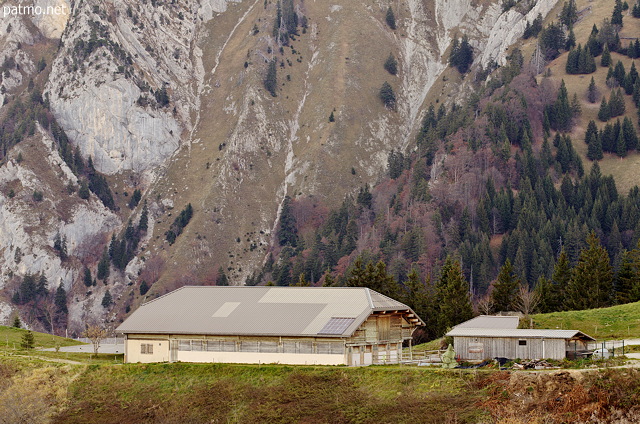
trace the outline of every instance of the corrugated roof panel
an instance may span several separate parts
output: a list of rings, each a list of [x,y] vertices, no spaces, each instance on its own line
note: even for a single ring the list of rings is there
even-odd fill
[[[515,329],[519,326],[519,317],[515,316],[497,316],[481,315],[457,325],[453,328],[492,328]]]

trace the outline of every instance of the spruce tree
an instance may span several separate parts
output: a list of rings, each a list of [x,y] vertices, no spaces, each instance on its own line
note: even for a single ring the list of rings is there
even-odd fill
[[[437,325],[434,294],[427,288],[431,285],[422,282],[416,269],[414,267],[407,276],[407,280],[405,284],[407,291],[402,301],[407,305],[420,317],[424,320],[427,325],[425,329],[429,338],[436,338],[436,331]]]
[[[628,150],[636,150],[639,144],[638,141],[638,137],[634,126],[631,120],[627,117],[625,117],[622,124],[622,131],[626,146]]]
[[[101,304],[104,308],[108,308],[112,303],[112,297],[108,288],[103,297]]]
[[[514,274],[512,265],[510,260],[508,258],[501,268],[497,279],[494,283],[491,293],[491,297],[493,302],[493,311],[496,312],[509,311],[513,310],[517,291],[520,284],[520,279]]]
[[[625,105],[624,96],[621,89],[616,89],[612,91],[609,103],[609,114],[610,118],[620,116],[624,114],[626,109]]]
[[[587,154],[587,158],[592,161],[599,160],[603,159],[603,151],[601,142],[598,130],[596,126],[595,121],[591,120],[589,123],[585,136],[585,142],[588,146]]]
[[[621,0],[616,0],[612,14],[611,23],[612,25],[616,25],[622,27],[623,25],[623,16],[622,14],[623,8]]]
[[[386,15],[385,19],[388,26],[393,30],[394,30],[398,27],[396,27],[396,22],[394,13],[391,7],[389,5]]]
[[[385,81],[381,87],[379,91],[379,97],[383,103],[388,109],[395,110],[396,108],[396,97],[392,87],[389,83]]]
[[[221,265],[218,270],[218,275],[216,279],[216,285],[219,286],[229,286],[229,282],[225,272],[224,271],[224,270]],[[303,275],[305,274],[300,274]]]
[[[22,324],[18,314],[16,314],[13,321],[12,326],[14,328],[21,328],[22,326]]]
[[[397,61],[393,55],[394,54],[389,54],[388,58],[387,59],[384,64],[384,69],[392,75],[396,75],[397,73],[397,65],[398,65]]]
[[[603,122],[607,122],[610,118],[610,109],[605,97],[603,96],[599,110],[598,115],[598,119]]]
[[[54,302],[58,313],[66,315],[68,313],[67,304],[67,298],[66,291],[61,283],[56,292]]]
[[[611,64],[611,55],[607,43],[606,45],[605,43],[603,52],[601,58],[600,65],[603,67],[609,67]]]
[[[149,289],[150,288],[145,280],[143,280],[140,285],[139,289],[140,293],[140,295],[144,296],[148,291]]]
[[[619,133],[616,142],[616,154],[621,158],[626,156],[627,152],[627,148],[625,140],[622,131],[619,131]]]
[[[33,334],[30,329],[24,333],[23,334],[21,341],[21,348],[27,350],[29,350],[34,349],[35,345],[35,339]]]
[[[559,131],[564,132],[571,129],[572,119],[572,111],[568,96],[568,94],[564,80],[562,80],[556,101],[553,106],[553,117],[549,117],[553,128]]]
[[[106,248],[105,248],[101,259],[98,265],[97,275],[97,279],[101,280],[105,280],[109,276],[110,266],[110,261],[109,254]]]
[[[616,275],[614,283],[615,295],[615,300],[617,304],[623,304],[635,301],[634,288],[639,286],[640,280],[636,260],[634,253],[625,250],[622,254],[622,258],[619,270]]]
[[[274,57],[269,63],[266,76],[264,80],[264,86],[267,91],[274,97],[278,96],[276,92],[277,86],[277,75],[276,60]]]
[[[437,299],[439,327],[439,335],[444,334],[448,328],[470,319],[473,315],[472,306],[470,300],[468,283],[465,281],[459,261],[454,260],[449,257],[445,262],[441,270],[440,277],[437,286]]]
[[[572,273],[569,257],[566,251],[563,246],[559,255],[553,270],[552,278],[552,282],[556,288],[558,295],[558,299],[562,299],[569,283]]]
[[[593,104],[597,101],[598,93],[597,87],[594,80],[594,77],[592,77],[588,88],[587,95],[587,100],[591,103]]]
[[[579,310],[606,307],[610,306],[613,292],[613,274],[608,255],[606,250],[601,246],[600,241],[594,232],[592,231],[587,238],[587,247],[581,251],[579,258],[566,291],[565,302],[567,309],[572,310]]]
[[[91,272],[88,267],[85,266],[84,268],[83,283],[84,283],[86,287],[88,287],[92,286],[92,281],[93,281],[92,277]]]
[[[280,246],[286,246],[288,245],[294,248],[298,246],[297,222],[292,210],[291,203],[291,199],[289,196],[285,196],[280,214],[279,225],[277,234]]]

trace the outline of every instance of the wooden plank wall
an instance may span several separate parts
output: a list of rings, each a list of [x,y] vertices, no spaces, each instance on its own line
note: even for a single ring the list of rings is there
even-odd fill
[[[566,355],[564,339],[547,339],[531,338],[515,338],[463,337],[454,337],[454,349],[461,359],[466,360],[482,360],[497,357],[505,357],[511,359],[543,359],[547,358],[554,359],[563,359]],[[520,340],[525,341],[527,345],[519,345]]]

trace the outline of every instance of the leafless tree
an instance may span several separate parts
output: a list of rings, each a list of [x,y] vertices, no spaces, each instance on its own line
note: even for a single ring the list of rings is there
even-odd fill
[[[493,302],[492,298],[488,292],[487,294],[477,300],[476,305],[475,305],[478,313],[485,315],[490,315],[493,308]]]
[[[532,290],[527,286],[521,284],[519,288],[516,302],[516,306],[517,310],[521,312],[526,316],[531,315],[536,308],[539,302],[539,297],[538,293]]]
[[[108,336],[109,332],[103,325],[93,324],[88,326],[83,335],[91,341],[94,349],[94,353],[98,353],[99,348],[102,341]]]

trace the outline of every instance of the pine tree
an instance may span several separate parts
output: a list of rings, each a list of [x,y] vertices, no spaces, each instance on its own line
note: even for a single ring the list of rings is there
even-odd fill
[[[407,280],[405,284],[407,291],[402,301],[407,305],[420,317],[425,321],[427,334],[429,338],[435,338],[437,324],[435,306],[433,293],[428,290],[429,285],[420,281],[419,273],[413,268],[407,276]]]
[[[625,105],[624,96],[620,88],[612,91],[609,103],[609,114],[610,118],[620,116],[624,114],[626,109]]]
[[[389,83],[385,81],[379,91],[379,97],[383,103],[388,109],[395,110],[396,108],[396,97],[392,87]]]
[[[560,14],[560,20],[562,24],[569,28],[572,28],[574,23],[578,20],[577,12],[577,8],[575,0],[569,0],[569,2],[565,2],[562,10]]]
[[[392,75],[396,75],[397,73],[397,65],[398,65],[397,61],[393,55],[394,54],[389,54],[388,58],[387,59],[384,64],[384,69]]]
[[[553,117],[550,117],[552,128],[563,132],[571,129],[572,113],[571,106],[568,98],[568,94],[564,80],[562,80],[556,101],[553,106]]]
[[[640,275],[638,271],[637,252],[630,252],[625,250],[622,254],[622,258],[619,270],[615,278],[615,282],[614,286],[615,290],[615,299],[617,304],[623,304],[636,301],[635,290],[640,284]]]
[[[149,289],[150,288],[145,280],[143,280],[140,285],[139,289],[140,293],[140,295],[144,296],[148,291]]]
[[[278,96],[276,92],[277,86],[277,75],[276,60],[275,58],[270,61],[265,79],[264,80],[264,86],[267,91],[274,97]]]
[[[469,287],[463,276],[461,267],[459,262],[452,260],[449,256],[442,268],[436,290],[436,296],[438,308],[439,335],[444,334],[448,328],[470,319],[473,315],[472,307],[469,295]]]
[[[635,18],[640,18],[640,4],[637,2],[636,2],[633,7],[632,12],[632,16]]]
[[[624,137],[627,150],[635,150],[639,147],[639,142],[637,134],[634,126],[631,120],[626,116],[623,121],[622,128],[623,137]]]
[[[335,118],[333,110],[330,114],[328,121],[331,122],[329,123],[335,122]]]
[[[105,248],[101,259],[98,265],[97,275],[97,279],[101,280],[105,280],[109,276],[110,266],[110,261],[109,254],[106,248]]]
[[[587,95],[587,99],[589,102],[593,104],[597,101],[598,93],[597,87],[595,83],[594,78],[592,77],[589,85]]]
[[[613,275],[607,252],[601,245],[599,240],[592,230],[587,239],[587,247],[581,251],[578,261],[566,291],[565,302],[567,309],[572,310],[578,310],[605,307],[610,305],[613,292]]]
[[[609,67],[611,64],[611,55],[607,44],[605,44],[604,47],[603,53],[602,53],[600,65],[603,67]]]
[[[616,142],[616,154],[621,158],[626,156],[627,152],[627,148],[623,133],[624,132],[620,131],[619,132]]]
[[[599,135],[597,127],[595,121],[591,120],[588,125],[587,130],[585,136],[585,143],[588,145],[587,158],[592,161],[597,160],[601,160],[603,157],[603,153],[602,144]]]
[[[497,279],[494,283],[491,293],[491,297],[493,302],[493,308],[494,312],[508,311],[513,310],[517,291],[520,284],[520,279],[514,274],[512,265],[510,260],[508,258],[501,268]]]
[[[576,38],[572,27],[571,27],[565,43],[565,50],[569,50],[573,49],[576,45]]]
[[[138,224],[138,231],[141,232],[146,232],[148,228],[148,209],[146,199],[143,206],[143,207]]]
[[[21,328],[22,326],[21,319],[20,321],[19,315],[16,314],[13,321],[12,326],[14,328]]]
[[[224,270],[221,265],[218,270],[218,275],[216,279],[216,285],[219,286],[229,286],[229,282],[225,272],[224,271]]]
[[[112,303],[112,297],[108,288],[103,297],[101,304],[104,308],[108,308]]]
[[[599,110],[598,115],[598,119],[603,122],[607,122],[610,118],[610,109],[605,97],[603,96]]]
[[[394,30],[398,27],[396,27],[396,22],[394,13],[390,5],[387,11],[385,19],[388,26],[393,30]]]
[[[21,348],[27,350],[29,350],[34,349],[35,345],[35,339],[33,334],[30,329],[24,333],[23,334],[21,341]]]
[[[285,197],[280,215],[278,233],[278,239],[280,246],[284,246],[288,245],[295,248],[298,244],[298,237],[297,233],[296,220],[291,207],[291,198],[288,196]]]
[[[621,27],[623,26],[623,16],[622,14],[623,8],[621,0],[616,0],[614,8],[612,13],[611,24],[613,25],[617,25]]]
[[[65,316],[68,312],[67,305],[67,298],[66,291],[61,283],[56,292],[54,302],[58,313],[65,314]]]
[[[86,287],[88,287],[92,286],[93,279],[92,278],[91,272],[88,267],[85,266],[84,269],[83,281]]]

